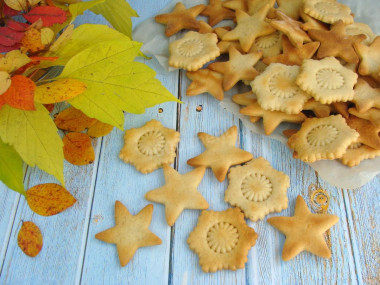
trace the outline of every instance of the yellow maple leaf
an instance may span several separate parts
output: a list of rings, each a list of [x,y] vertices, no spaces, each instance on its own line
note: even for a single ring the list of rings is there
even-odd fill
[[[53,41],[54,35],[55,35],[53,30],[49,28],[43,28],[40,30],[41,34],[41,43],[44,45],[48,45]]]
[[[1,95],[7,91],[11,84],[11,79],[10,75],[6,72],[4,71],[0,71],[0,95]]]

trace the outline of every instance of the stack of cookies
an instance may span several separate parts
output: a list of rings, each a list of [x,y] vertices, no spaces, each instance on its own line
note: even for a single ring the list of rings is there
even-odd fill
[[[354,16],[351,12],[350,8],[334,0],[314,0],[294,1],[274,0],[210,0],[209,5],[198,5],[187,9],[182,3],[178,3],[171,13],[156,16],[156,21],[166,25],[166,35],[171,36],[182,30],[192,30],[185,33],[182,38],[171,43],[169,47],[170,52],[169,65],[187,70],[187,75],[192,81],[187,90],[187,95],[192,96],[207,92],[220,101],[224,99],[224,92],[241,83],[251,86],[252,91],[234,95],[232,100],[242,106],[240,112],[249,117],[254,124],[262,118],[265,132],[269,136],[281,122],[301,123],[300,130],[289,130],[284,133],[289,137],[288,144],[294,151],[294,156],[306,162],[312,162],[323,159],[339,159],[342,163],[351,167],[357,165],[363,160],[380,156],[380,36],[376,36],[367,24],[354,22]],[[234,20],[236,24],[235,28],[225,27],[212,27],[223,20]],[[196,19],[198,15],[208,16],[208,23]],[[221,61],[224,53],[228,53],[228,60]]]

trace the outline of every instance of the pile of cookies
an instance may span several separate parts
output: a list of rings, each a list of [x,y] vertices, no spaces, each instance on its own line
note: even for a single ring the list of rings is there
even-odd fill
[[[213,272],[223,269],[235,269],[244,268],[250,248],[255,245],[258,235],[244,220],[244,216],[253,221],[263,219],[268,213],[279,212],[288,207],[287,189],[290,185],[289,176],[272,168],[268,161],[262,158],[253,159],[253,154],[236,147],[238,131],[235,125],[218,137],[201,132],[197,135],[205,147],[205,151],[199,155],[188,160],[187,164],[197,168],[184,174],[180,174],[168,164],[174,163],[176,155],[176,147],[179,142],[180,134],[174,130],[164,127],[159,121],[151,120],[141,127],[127,130],[124,137],[125,143],[120,153],[120,157],[123,161],[132,165],[139,171],[146,174],[162,167],[166,185],[147,192],[144,197],[149,201],[164,204],[167,224],[173,226],[180,214],[186,209],[203,210],[198,220],[198,224],[190,234],[187,241],[191,249],[197,253],[203,272]],[[285,234],[290,242],[285,243],[283,250],[283,260],[290,260],[304,250],[328,259],[332,255],[321,234],[338,222],[338,217],[331,215],[311,214],[303,199],[299,196],[296,205],[296,215],[292,217],[271,217],[268,222]],[[97,234],[96,238],[103,241],[116,244],[121,265],[125,267],[139,247],[161,244],[161,239],[148,230],[154,207],[148,204],[137,216],[131,215],[126,207],[121,202],[115,201],[115,226]],[[207,211],[209,204],[197,189],[203,178],[206,168],[210,168],[218,181],[223,182],[228,174],[229,185],[225,193],[225,201],[236,208],[230,208],[224,211]]]
[[[301,124],[300,130],[289,130],[284,133],[289,136],[288,144],[294,151],[294,156],[306,162],[312,162],[323,159],[339,159],[342,163],[351,167],[357,165],[363,160],[380,156],[380,36],[376,36],[367,24],[354,22],[354,16],[351,12],[350,8],[334,0],[309,0],[297,1],[271,0],[210,0],[209,5],[198,5],[187,9],[182,3],[177,3],[172,12],[155,16],[157,22],[166,25],[165,34],[169,37],[183,30],[188,30],[183,37],[171,43],[169,47],[170,54],[169,65],[187,70],[186,76],[193,81],[187,88],[187,95],[192,96],[207,92],[220,101],[224,99],[224,91],[230,90],[240,82],[251,86],[253,91],[234,95],[231,100],[242,106],[240,112],[245,115],[254,123],[262,119],[265,132],[269,136],[282,121]],[[211,27],[224,20],[232,20],[236,22],[235,27]],[[208,23],[196,19],[199,14],[208,17]],[[219,56],[228,52],[228,61],[223,61]]]

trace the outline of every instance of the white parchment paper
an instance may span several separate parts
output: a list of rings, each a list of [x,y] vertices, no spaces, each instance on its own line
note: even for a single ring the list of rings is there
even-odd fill
[[[351,168],[345,166],[338,161],[321,160],[314,163],[309,164],[312,168],[316,170],[321,178],[333,185],[340,188],[357,188],[362,186],[371,180],[380,173],[380,157],[373,159],[364,161],[358,166]],[[169,43],[183,36],[180,33],[169,38],[164,35],[165,26],[155,22],[153,17],[143,22],[135,28],[133,35],[133,39],[144,43],[142,50],[146,55],[156,58],[162,67],[169,72],[176,69],[168,66],[169,51],[168,50]],[[378,17],[380,10],[380,0],[341,0],[340,2],[350,6],[355,16],[355,22],[363,22],[369,25],[375,33],[380,34],[380,17]],[[261,123],[252,124],[247,117],[239,113],[240,107],[231,101],[230,96],[226,96],[226,98],[219,104],[224,108],[239,118],[248,129],[255,133],[265,135],[264,130]],[[292,124],[282,124],[269,136],[286,144],[287,139],[282,133],[283,130],[291,128]],[[191,7],[200,4],[207,4],[207,0],[187,0],[182,1],[186,7]],[[156,14],[168,13],[173,9],[178,0],[174,0]],[[231,90],[232,94],[242,92],[237,90]],[[217,24],[221,26],[231,23],[230,22]]]

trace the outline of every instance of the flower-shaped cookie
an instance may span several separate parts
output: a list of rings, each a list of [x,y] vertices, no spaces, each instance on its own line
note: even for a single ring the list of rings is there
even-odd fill
[[[288,201],[286,193],[290,183],[289,177],[283,173],[272,168],[268,161],[261,157],[251,161],[243,166],[238,166],[230,170],[228,177],[229,181],[228,187],[225,193],[225,201],[229,203],[233,206],[237,206],[244,212],[245,216],[255,222],[260,219],[263,219],[265,215],[274,212],[279,212],[288,207]]]
[[[312,17],[321,21],[329,24],[333,24],[341,19],[346,25],[354,23],[353,17],[351,14],[351,9],[347,6],[338,2],[335,0],[308,0],[304,2],[304,12]]]
[[[263,53],[263,57],[265,58],[266,57],[275,56],[281,53],[282,49],[282,46],[281,33],[277,31],[269,35],[256,38],[256,39],[251,49],[251,52],[260,51],[264,52]]]
[[[176,41],[172,42],[169,46],[170,55],[169,60],[169,65],[173,67],[180,68],[190,71],[195,71],[199,69],[206,63],[214,59],[220,55],[219,47],[218,49],[217,44],[217,35],[213,33],[202,34],[197,32],[190,31],[182,38]]]
[[[327,57],[321,60],[314,60],[310,59],[303,62],[300,73],[295,82],[300,86],[300,88],[308,93],[318,101],[324,104],[329,104],[335,102],[345,102],[353,99],[354,93],[353,88],[357,81],[358,76],[356,73],[341,65],[337,59],[333,57]]]
[[[190,234],[187,241],[191,249],[197,253],[199,257],[199,262],[204,272],[214,272],[218,270],[225,269],[235,270],[239,268],[243,268],[248,259],[247,257],[249,249],[256,244],[257,235],[253,228],[248,227],[244,219],[244,216],[238,208],[230,208],[222,212],[208,211],[202,211],[198,220],[198,224]]]
[[[180,134],[173,129],[165,128],[159,121],[151,120],[142,127],[138,128],[134,128],[126,131],[124,138],[125,143],[120,153],[120,157],[124,162],[129,163],[136,167],[137,170],[145,174],[153,171],[160,167],[165,163],[169,164],[174,162],[176,154],[175,150],[180,138]]]
[[[290,114],[297,114],[301,112],[304,104],[311,96],[297,86],[295,82],[300,70],[300,66],[290,66],[278,63],[273,63],[268,66],[265,71],[254,79],[251,83],[252,90],[256,94],[258,102],[263,109],[273,111],[281,111]]]
[[[298,132],[290,137],[287,144],[296,151],[294,156],[306,162],[313,162],[317,160],[326,159],[330,160],[341,157],[346,151],[347,147],[358,139],[359,135],[356,131],[348,126],[344,118],[341,115],[331,116],[324,118],[316,118],[306,119],[301,128]]]

